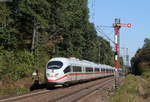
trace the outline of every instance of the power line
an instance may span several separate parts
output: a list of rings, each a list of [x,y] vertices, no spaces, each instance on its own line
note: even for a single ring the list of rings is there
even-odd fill
[[[99,27],[111,28],[113,28],[113,26],[112,26],[100,25]]]
[[[103,35],[110,41],[114,44],[115,44],[115,42],[105,34],[103,30],[98,26],[96,26],[96,30]]]

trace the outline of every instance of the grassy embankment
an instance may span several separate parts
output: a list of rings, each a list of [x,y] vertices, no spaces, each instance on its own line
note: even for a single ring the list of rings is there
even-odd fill
[[[0,97],[3,96],[11,95],[20,94],[26,93],[32,91],[30,90],[34,90],[36,89],[36,86],[34,86],[34,79],[33,81],[32,77],[26,77],[28,78],[24,78],[17,81],[11,80],[9,77],[8,80],[6,78],[7,82],[6,80],[5,82],[0,84]],[[44,87],[44,83],[43,85],[44,81],[44,78],[43,73],[40,73],[40,84],[37,88],[38,89],[39,87],[39,89]]]
[[[30,89],[33,84],[32,73],[35,69],[35,61],[34,57],[30,52],[26,51],[20,51],[16,52],[3,50],[0,50],[0,96],[10,95],[15,94],[20,94],[25,93],[30,91]],[[40,81],[43,81],[44,77],[43,75],[44,71],[44,68],[46,63],[48,59],[46,55],[43,54],[42,57],[38,59],[38,64],[39,64],[38,68],[39,72]]]
[[[150,102],[150,71],[146,71],[148,72],[145,72],[141,75],[143,76],[139,76],[129,75],[126,77],[124,82],[117,91],[109,100],[108,102]]]

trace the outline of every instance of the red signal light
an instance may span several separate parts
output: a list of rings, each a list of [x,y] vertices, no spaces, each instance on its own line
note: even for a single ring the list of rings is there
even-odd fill
[[[131,25],[132,24],[127,24],[127,28],[128,26],[130,29]]]

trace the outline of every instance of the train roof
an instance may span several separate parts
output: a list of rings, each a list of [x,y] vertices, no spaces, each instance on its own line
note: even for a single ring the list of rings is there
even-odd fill
[[[99,64],[85,60],[81,60],[76,58],[69,58],[59,57],[55,57],[57,58],[53,58],[48,61],[48,62],[53,61],[60,61],[68,63],[75,63],[81,65],[86,65],[87,67],[89,66],[98,67],[96,66],[104,67],[109,69],[110,68],[114,68],[111,66],[103,64]]]

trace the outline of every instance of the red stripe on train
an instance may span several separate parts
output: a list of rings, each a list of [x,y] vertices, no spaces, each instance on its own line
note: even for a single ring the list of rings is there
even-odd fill
[[[77,75],[82,75],[95,74],[104,73],[102,74],[107,73],[112,73],[110,72],[98,72],[94,73],[70,73],[63,76],[54,80],[48,79],[48,81],[57,81],[69,76],[70,74],[70,76]]]
[[[62,79],[68,76],[69,75],[65,75],[59,78],[54,80],[48,79],[48,81],[57,81]]]

